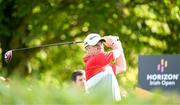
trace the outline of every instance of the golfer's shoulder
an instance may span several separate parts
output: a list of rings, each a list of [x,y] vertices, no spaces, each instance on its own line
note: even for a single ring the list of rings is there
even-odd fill
[[[113,55],[109,52],[102,52],[104,53],[100,53],[93,57],[92,58],[90,61],[101,61],[106,60],[109,56]]]

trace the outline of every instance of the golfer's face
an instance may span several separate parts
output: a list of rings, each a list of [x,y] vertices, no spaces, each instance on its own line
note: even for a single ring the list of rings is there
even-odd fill
[[[96,45],[92,46],[88,46],[90,47],[88,48],[90,53],[92,54],[96,54],[100,52],[103,52],[104,51],[104,47],[102,42],[100,40]]]

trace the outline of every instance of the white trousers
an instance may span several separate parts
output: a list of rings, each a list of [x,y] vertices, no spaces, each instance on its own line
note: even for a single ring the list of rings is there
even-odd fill
[[[107,93],[112,96],[113,99],[117,101],[121,100],[120,92],[118,82],[115,76],[111,66],[107,66],[104,68],[105,70],[97,74],[90,78],[87,82],[87,87],[91,95],[91,92],[100,92],[98,91],[104,89],[103,93],[104,92],[108,92]],[[97,90],[98,89],[100,90]]]

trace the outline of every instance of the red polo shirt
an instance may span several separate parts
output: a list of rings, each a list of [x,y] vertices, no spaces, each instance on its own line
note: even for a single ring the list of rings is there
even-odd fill
[[[116,69],[115,65],[111,63],[114,59],[113,54],[113,52],[102,52],[94,56],[87,56],[87,55],[83,58],[86,65],[85,67],[86,77],[87,81],[89,79],[98,73],[102,71],[103,71],[103,67],[107,66],[105,65],[110,65],[112,68],[115,75],[116,73]]]

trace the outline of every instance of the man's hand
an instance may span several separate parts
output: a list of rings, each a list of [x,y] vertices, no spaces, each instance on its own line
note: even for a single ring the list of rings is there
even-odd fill
[[[106,47],[111,47],[112,46],[114,42],[113,41],[112,36],[104,36],[103,38],[105,41],[105,43],[104,43]]]
[[[104,36],[103,39],[107,42],[104,43],[106,47],[111,47],[113,49],[119,49],[117,48],[121,47],[121,42],[119,41],[119,37],[117,36]]]

